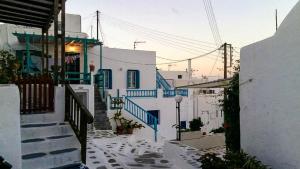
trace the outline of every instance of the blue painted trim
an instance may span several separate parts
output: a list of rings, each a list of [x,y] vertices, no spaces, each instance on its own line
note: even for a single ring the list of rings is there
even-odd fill
[[[154,116],[138,105],[131,100],[127,97],[125,95],[124,100],[125,101],[124,108],[125,110],[138,119],[148,126],[154,130],[154,133],[155,141],[157,141],[157,134],[158,130],[157,125],[158,119]]]
[[[152,97],[157,98],[157,90],[127,90],[126,92],[126,96],[129,97]]]
[[[173,90],[163,90],[163,97],[175,97],[177,94],[185,97],[188,97],[188,89],[177,89]]]
[[[165,79],[157,70],[156,72],[156,80],[157,88],[159,88],[163,87],[164,90],[171,90],[171,86]]]

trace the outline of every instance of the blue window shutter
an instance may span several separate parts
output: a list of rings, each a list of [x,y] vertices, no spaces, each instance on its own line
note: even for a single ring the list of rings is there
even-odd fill
[[[112,70],[110,68],[109,73],[109,84],[108,88],[111,89],[112,89]]]
[[[136,88],[139,89],[140,87],[140,74],[139,70],[136,70]]]
[[[127,70],[127,88],[129,88],[129,70]]]

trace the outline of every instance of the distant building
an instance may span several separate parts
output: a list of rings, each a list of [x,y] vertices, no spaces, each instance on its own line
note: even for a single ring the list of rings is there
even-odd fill
[[[204,125],[201,131],[209,133],[212,130],[223,126],[224,121],[224,117],[222,109],[219,102],[223,97],[223,89],[217,88],[201,88],[199,89],[190,89],[192,96],[193,108],[192,113],[193,111],[192,117],[196,118],[200,117]],[[177,87],[203,83],[214,80],[213,78],[209,78],[205,77],[201,78],[189,77],[189,71],[163,71],[159,70],[159,71],[173,87]]]

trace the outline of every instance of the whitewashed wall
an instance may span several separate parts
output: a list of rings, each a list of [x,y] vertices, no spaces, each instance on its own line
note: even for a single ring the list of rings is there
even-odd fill
[[[0,113],[1,117],[0,120],[0,155],[4,157],[9,163],[13,165],[13,169],[22,169],[21,148],[21,140],[20,117],[20,97],[18,87],[14,85],[0,85]]]
[[[277,33],[272,37],[245,47],[241,51],[240,93],[240,106],[241,110],[240,114],[241,130],[241,144],[243,149],[247,152],[261,160],[266,164],[271,165],[273,169],[295,169],[300,168],[300,144],[299,140],[300,136],[300,90],[298,90],[300,85],[300,58],[299,56],[300,50],[299,46],[300,42],[300,3],[298,2],[279,28]]]
[[[156,53],[151,51],[132,50],[124,49],[111,48],[103,47],[103,69],[112,69],[112,90],[108,90],[112,95],[116,95],[116,89],[127,89],[127,70],[140,70],[140,89],[148,90],[152,90],[156,89],[156,66],[155,68],[156,60]],[[100,60],[100,47],[95,47],[88,51],[90,56],[89,59],[89,63],[95,63],[95,70],[99,70]],[[133,62],[139,64],[125,63],[123,62]],[[151,64],[149,65],[140,65],[142,64]],[[96,73],[98,72],[93,72]]]

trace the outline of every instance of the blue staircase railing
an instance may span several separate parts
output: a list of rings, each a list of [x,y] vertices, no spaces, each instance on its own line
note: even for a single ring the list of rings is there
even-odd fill
[[[126,96],[129,97],[152,97],[156,98],[157,96],[157,90],[127,90],[126,92]]]
[[[163,87],[164,90],[171,90],[171,86],[164,78],[157,70],[156,72],[156,82],[157,88],[159,88]]]
[[[124,109],[132,115],[154,130],[154,133],[155,141],[157,141],[157,135],[158,129],[157,127],[158,121],[157,117],[154,116],[138,105],[131,100],[129,98],[125,96],[124,102],[125,101],[124,105]]]
[[[163,97],[175,97],[176,95],[180,95],[186,97],[188,96],[188,89],[176,89],[174,90],[163,90]]]

